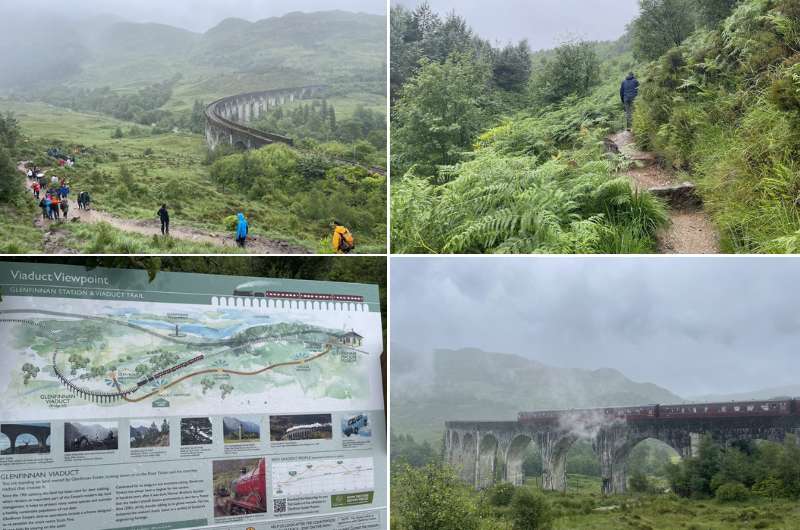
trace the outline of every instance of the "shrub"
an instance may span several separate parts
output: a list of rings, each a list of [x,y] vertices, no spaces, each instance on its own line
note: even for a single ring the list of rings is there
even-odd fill
[[[551,507],[546,498],[539,492],[530,488],[517,488],[511,501],[511,518],[514,530],[547,530],[551,528],[555,517]]]
[[[511,502],[515,492],[516,487],[512,484],[507,482],[503,482],[494,485],[488,490],[487,495],[490,504],[494,506],[508,506]]]
[[[450,467],[432,464],[418,470],[407,465],[399,465],[393,470],[392,491],[392,517],[398,529],[411,530],[476,530],[479,526],[479,518],[470,488],[462,482]]]
[[[715,494],[716,499],[720,502],[738,502],[746,500],[749,495],[747,488],[742,484],[738,482],[728,482],[718,487]]]

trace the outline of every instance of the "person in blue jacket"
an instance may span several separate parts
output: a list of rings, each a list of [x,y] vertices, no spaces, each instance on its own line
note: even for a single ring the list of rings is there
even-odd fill
[[[638,95],[638,91],[640,84],[632,71],[622,83],[620,89],[620,97],[625,108],[626,120],[626,130],[631,132],[632,126],[633,115],[634,109],[634,104],[635,100]]]
[[[245,247],[248,234],[248,224],[243,214],[238,212],[238,216],[236,232],[236,241],[239,246],[243,248]]]

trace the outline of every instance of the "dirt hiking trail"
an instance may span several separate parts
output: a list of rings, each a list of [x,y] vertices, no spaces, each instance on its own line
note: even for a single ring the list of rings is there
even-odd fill
[[[652,153],[640,151],[636,146],[633,134],[627,130],[610,136],[606,144],[611,152],[624,154],[634,162],[626,174],[638,190],[647,190],[666,201],[669,207],[670,226],[658,233],[658,253],[663,254],[721,254],[719,235],[703,207],[701,199],[696,194],[695,186],[690,182],[678,183],[674,172],[659,166],[657,157]]]
[[[93,209],[85,210],[78,209],[76,200],[70,200],[69,219],[58,221],[44,220],[41,215],[37,215],[34,224],[45,232],[45,253],[73,253],[74,251],[65,247],[62,235],[50,231],[49,227],[58,223],[77,222],[91,224],[106,223],[119,230],[146,236],[161,236],[160,223],[155,217],[154,209],[154,220],[134,220],[118,218],[107,213]],[[206,243],[220,247],[238,248],[232,234],[225,235],[203,231],[189,227],[184,227],[170,223],[170,238],[201,244]],[[249,254],[310,254],[309,249],[278,240],[274,240],[258,236],[248,236],[246,249]],[[25,165],[30,162],[20,162],[16,168],[26,174]],[[27,181],[26,188],[32,194],[32,182]]]

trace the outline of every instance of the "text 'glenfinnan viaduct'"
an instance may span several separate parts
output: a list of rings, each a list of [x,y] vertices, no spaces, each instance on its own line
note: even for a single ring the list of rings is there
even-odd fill
[[[498,479],[518,485],[523,484],[524,476],[522,467],[525,450],[533,443],[540,449],[542,461],[542,487],[547,490],[566,491],[566,457],[571,446],[579,439],[590,440],[601,465],[602,491],[606,494],[624,493],[626,489],[626,463],[633,448],[643,440],[654,439],[669,445],[683,458],[694,455],[700,438],[708,433],[715,442],[726,446],[738,441],[753,440],[783,441],[787,434],[800,434],[800,400],[789,399],[768,401],[667,405],[559,411],[521,412],[517,421],[495,422],[446,422],[445,457],[448,463],[459,470],[462,478],[479,489],[488,487]]]

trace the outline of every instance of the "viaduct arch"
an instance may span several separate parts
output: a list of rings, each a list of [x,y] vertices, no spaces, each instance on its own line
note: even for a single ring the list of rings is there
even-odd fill
[[[578,439],[589,440],[600,462],[603,494],[620,494],[625,492],[627,484],[626,467],[632,449],[644,440],[651,439],[661,441],[676,451],[682,459],[695,454],[701,437],[708,434],[719,445],[728,446],[738,441],[764,440],[782,443],[789,433],[800,437],[800,400],[728,403],[600,409],[593,410],[520,413],[518,421],[496,422],[446,421],[445,460],[456,469],[464,480],[479,490],[488,487],[498,480],[521,486],[525,478],[522,467],[525,450],[532,444],[539,448],[542,461],[542,486],[544,490],[566,491],[566,459],[568,451]],[[675,414],[659,414],[659,410],[671,410]]]

